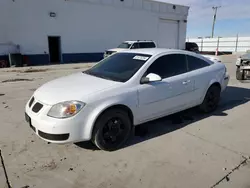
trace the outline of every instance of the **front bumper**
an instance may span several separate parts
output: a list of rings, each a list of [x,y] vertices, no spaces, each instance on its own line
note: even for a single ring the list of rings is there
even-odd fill
[[[51,142],[52,141],[67,141],[69,139],[70,133],[60,134],[54,134],[46,133],[36,129],[36,127],[34,127],[30,117],[29,117],[26,112],[25,114],[25,118],[27,122],[28,122],[31,129],[40,137],[46,140]]]
[[[47,116],[47,114],[51,107],[50,105],[43,104],[43,108],[38,112],[33,112],[33,107],[37,101],[36,99],[31,107],[30,105],[29,107],[29,101],[26,105],[25,110],[25,118],[28,123],[30,127],[39,137],[48,142],[57,143],[69,143],[82,141],[86,141],[91,139],[91,135],[88,127],[86,127],[87,123],[88,115],[88,110],[84,110],[87,112],[81,113],[80,112],[73,117],[64,119],[60,119],[54,118]]]

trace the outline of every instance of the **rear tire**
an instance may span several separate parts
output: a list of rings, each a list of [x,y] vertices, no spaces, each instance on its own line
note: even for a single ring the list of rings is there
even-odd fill
[[[239,66],[238,68],[237,66],[236,73],[236,79],[239,80],[244,80],[244,70],[240,70]]]
[[[95,126],[92,138],[92,142],[100,149],[106,151],[114,151],[122,147],[128,140],[129,139],[132,132],[132,124],[128,114],[126,111],[119,109],[113,109],[105,112],[98,118],[95,124]]]
[[[212,85],[208,90],[202,104],[200,105],[200,109],[202,112],[209,113],[215,111],[217,109],[220,99],[220,95],[221,91],[220,87],[216,85]]]

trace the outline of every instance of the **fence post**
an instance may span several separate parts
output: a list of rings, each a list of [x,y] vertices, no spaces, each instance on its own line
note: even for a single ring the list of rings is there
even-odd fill
[[[203,49],[203,38],[201,38],[201,50],[200,50],[202,53]]]
[[[235,52],[237,52],[238,46],[238,38],[239,38],[237,33],[236,42]]]
[[[219,41],[220,37],[218,36],[217,44],[216,53],[215,51],[216,55],[218,55],[219,47]]]

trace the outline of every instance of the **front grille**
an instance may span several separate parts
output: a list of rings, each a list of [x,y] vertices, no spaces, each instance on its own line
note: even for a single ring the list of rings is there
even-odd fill
[[[32,97],[29,103],[29,107],[31,107],[34,101],[34,97]]]
[[[68,133],[66,134],[51,134],[45,133],[39,130],[38,131],[39,136],[40,136],[45,139],[53,141],[63,141],[68,139],[69,138],[69,134]]]
[[[38,102],[33,106],[32,111],[36,113],[37,113],[42,109],[43,105],[40,103]]]

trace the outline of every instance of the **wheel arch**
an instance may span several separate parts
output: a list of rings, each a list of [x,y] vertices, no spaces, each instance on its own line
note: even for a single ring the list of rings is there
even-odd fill
[[[89,133],[87,134],[89,138],[90,139],[91,139],[93,135],[94,130],[96,122],[101,115],[107,111],[113,109],[121,109],[127,112],[129,117],[131,121],[131,124],[133,127],[134,123],[134,114],[132,110],[129,106],[124,104],[119,104],[120,103],[116,104],[111,104],[106,106],[102,106],[102,107],[95,110],[96,112],[93,114],[88,123],[88,130],[85,130]]]
[[[95,123],[100,116],[105,112],[112,109],[120,109],[128,113],[128,115],[132,124],[134,123],[134,115],[132,111],[127,105],[121,104],[114,104],[112,105],[111,105],[101,110],[95,120],[94,123],[95,125]]]
[[[221,91],[222,89],[222,87],[219,81],[215,80],[211,80],[208,86],[204,92],[202,98],[201,99],[201,103],[202,103],[206,95],[206,94],[210,87],[214,86],[214,85],[220,88]]]
[[[220,88],[221,91],[222,87],[221,84],[217,81],[216,81],[211,84],[210,85],[207,90],[213,86],[216,86]]]

